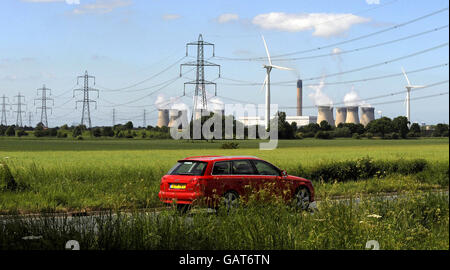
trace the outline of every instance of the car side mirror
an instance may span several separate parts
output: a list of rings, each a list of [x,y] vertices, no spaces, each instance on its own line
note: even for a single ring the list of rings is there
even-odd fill
[[[283,177],[287,177],[288,175],[286,171],[287,170],[282,170],[281,174]]]

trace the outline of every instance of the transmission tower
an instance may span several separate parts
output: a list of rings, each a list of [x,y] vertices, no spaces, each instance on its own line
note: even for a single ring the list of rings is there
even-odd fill
[[[215,48],[214,44],[207,42],[203,41],[202,35],[200,34],[197,42],[191,42],[186,44],[186,56],[188,56],[188,46],[197,46],[197,60],[184,63],[180,65],[180,78],[182,75],[182,66],[192,66],[196,67],[196,80],[184,83],[184,90],[183,95],[185,95],[185,89],[187,84],[195,84],[195,91],[193,113],[200,107],[200,110],[204,110],[207,111],[207,104],[206,85],[215,85],[215,95],[217,95],[217,86],[215,82],[205,80],[205,66],[214,66],[219,68],[219,78],[220,76],[220,65],[210,62],[204,59],[204,46],[213,46],[213,58],[215,55]],[[198,104],[198,97],[201,93],[201,97],[200,106]]]
[[[43,125],[44,127],[48,127],[47,110],[50,109],[52,113],[52,108],[47,106],[47,101],[52,101],[52,102],[54,106],[54,101],[53,99],[48,97],[47,93],[48,91],[51,96],[51,89],[45,87],[47,86],[43,85],[43,87],[38,89],[37,88],[37,93],[39,96],[39,91],[41,91],[41,97],[34,100],[34,106],[36,103],[36,101],[41,101],[41,107],[37,107],[36,110],[40,109],[41,111],[41,116],[40,121]]]
[[[22,114],[27,112],[23,111],[25,110],[22,110],[22,106],[26,104],[21,102],[23,97],[23,102],[25,102],[25,96],[21,95],[20,92],[19,92],[17,96],[14,97],[17,98],[17,103],[15,104],[11,104],[17,106],[17,111],[13,111],[16,113],[17,113],[16,124],[16,126],[21,127],[23,126],[22,118]]]
[[[28,121],[29,127],[32,127],[32,112],[28,112]]]
[[[146,125],[146,111],[144,108],[143,113],[143,126],[145,129]]]
[[[84,103],[83,104],[82,114],[81,121],[81,125],[85,125],[85,120],[86,122],[87,120],[89,129],[92,128],[90,113],[90,104],[91,102],[95,103],[95,108],[97,108],[97,103],[96,101],[89,98],[89,92],[96,91],[97,93],[97,99],[99,96],[99,91],[100,90],[89,87],[89,79],[93,79],[94,81],[94,86],[95,84],[95,77],[93,76],[88,75],[88,71],[85,71],[85,75],[77,77],[77,86],[79,82],[79,79],[84,79],[84,88],[74,89],[73,94],[74,98],[75,96],[75,92],[78,91],[83,91],[83,100],[77,100],[76,103],[76,110],[77,108],[77,104],[80,102]]]
[[[112,122],[113,128],[115,126],[116,118],[116,112],[115,108],[113,108],[112,113],[113,113],[112,118],[113,119]]]
[[[10,106],[8,97],[7,98],[4,94],[2,97],[2,112],[1,121],[1,125],[7,126],[7,122],[6,113],[7,112],[6,107],[7,103],[5,102],[8,102],[9,107]],[[7,99],[8,101],[6,101]]]

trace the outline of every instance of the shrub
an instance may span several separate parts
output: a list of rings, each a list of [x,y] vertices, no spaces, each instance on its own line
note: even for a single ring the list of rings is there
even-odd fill
[[[354,133],[352,136],[353,139],[361,139],[361,137],[358,133]]]
[[[4,191],[9,190],[11,191],[16,190],[17,186],[17,184],[12,174],[11,173],[9,168],[6,163],[0,163],[0,191]]]
[[[428,164],[424,159],[405,160],[375,161],[371,158],[366,157],[353,160],[324,163],[320,163],[310,168],[304,168],[301,166],[297,167],[295,174],[305,177],[311,180],[330,182],[336,181],[340,182],[352,180],[365,179],[373,177],[382,177],[388,174],[398,173],[403,175],[416,174],[423,171],[427,168]]]
[[[28,133],[26,132],[22,129],[20,129],[21,130],[18,130],[16,135],[18,136],[16,137],[28,136]]]
[[[317,139],[333,139],[333,133],[329,131],[318,131],[315,135],[314,137]]]
[[[57,137],[60,138],[67,138],[68,134],[67,136],[67,133],[64,132],[60,130],[60,131],[57,132]]]
[[[304,139],[303,133],[302,132],[298,132],[297,134],[296,132],[295,138],[298,139]]]
[[[401,136],[397,133],[395,132],[393,133],[392,134],[392,139],[399,139],[400,137]]]
[[[113,137],[114,135],[114,131],[112,127],[110,127],[106,126],[108,127],[103,127],[102,132],[102,136],[109,137]]]
[[[221,147],[223,149],[237,149],[239,148],[239,144],[234,142],[231,142],[227,143],[223,143]]]
[[[96,137],[100,137],[102,136],[102,132],[100,128],[96,128],[92,129],[92,136]]]
[[[373,133],[369,132],[368,131],[365,135],[368,139],[372,139],[373,137]]]
[[[334,132],[334,136],[337,137],[351,137],[352,135],[350,128],[346,127],[342,127],[340,128],[336,128]]]
[[[5,132],[6,136],[15,136],[15,130],[13,126],[9,126],[6,130]]]
[[[81,136],[77,136],[76,139],[79,140],[84,140],[84,138],[80,135]]]

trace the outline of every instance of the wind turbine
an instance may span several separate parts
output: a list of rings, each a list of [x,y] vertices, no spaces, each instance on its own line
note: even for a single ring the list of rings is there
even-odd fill
[[[265,48],[267,55],[269,65],[263,65],[263,68],[265,68],[267,73],[262,87],[266,86],[266,96],[265,94],[266,100],[265,123],[265,125],[267,130],[270,126],[270,73],[272,69],[273,68],[283,70],[293,70],[293,69],[285,67],[278,66],[272,64],[268,48],[265,40],[263,35],[262,34],[262,39],[264,43]]]
[[[411,85],[411,84],[403,67],[401,67],[403,73],[405,77],[408,84],[409,85],[406,85],[407,92],[406,95],[406,101],[405,99],[406,105],[406,116],[409,122],[411,122],[410,115],[410,95],[411,89],[416,88],[422,88],[426,86],[418,85]]]

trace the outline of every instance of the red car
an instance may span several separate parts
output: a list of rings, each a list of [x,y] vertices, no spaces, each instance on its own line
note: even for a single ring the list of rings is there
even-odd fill
[[[238,201],[238,197],[245,197],[249,192],[249,186],[253,190],[257,190],[268,186],[272,187],[271,191],[281,196],[286,200],[294,202],[297,208],[305,210],[314,202],[314,189],[310,180],[299,177],[289,175],[284,171],[266,161],[253,156],[193,156],[178,161],[176,165],[161,179],[159,197],[164,203],[171,203],[176,202],[179,209],[184,209],[196,201],[205,201],[209,207],[217,207],[221,201],[229,208],[232,208]]]

